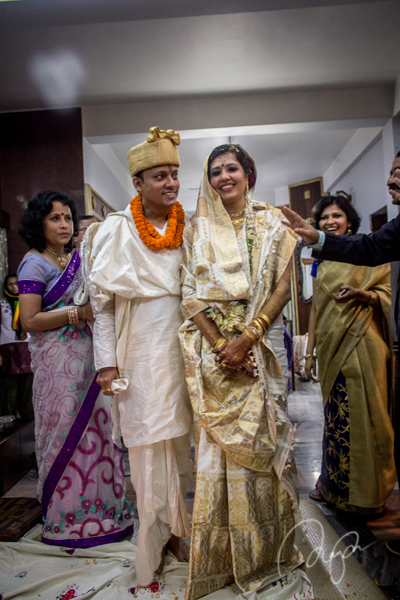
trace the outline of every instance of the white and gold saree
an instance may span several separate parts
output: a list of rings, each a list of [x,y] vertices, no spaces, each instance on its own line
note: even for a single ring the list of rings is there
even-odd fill
[[[290,448],[293,434],[293,428],[284,410],[285,384],[268,335],[253,349],[260,376],[252,378],[240,372],[223,373],[217,368],[211,346],[194,324],[192,317],[205,309],[229,340],[245,328],[270,298],[291,257],[295,243],[294,235],[282,224],[279,211],[263,203],[255,203],[248,198],[244,226],[236,232],[219,196],[210,186],[205,166],[196,212],[184,234],[182,281],[182,310],[185,321],[180,329],[188,388],[194,414],[196,458],[196,487],[192,527],[190,565],[186,600],[193,600],[217,590],[235,580],[243,594],[256,591],[281,578],[302,562],[294,543],[294,513],[297,506],[296,471]]]

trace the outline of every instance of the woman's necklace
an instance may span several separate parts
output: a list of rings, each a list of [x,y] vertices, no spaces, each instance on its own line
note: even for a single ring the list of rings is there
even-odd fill
[[[60,255],[57,254],[51,250],[47,247],[46,246],[46,250],[51,254],[56,257],[62,268],[64,270],[68,263],[68,259],[66,260],[65,261],[62,257],[62,254]],[[69,259],[69,255],[68,253],[68,257]]]
[[[230,216],[232,222],[233,228],[234,226],[235,231],[239,230],[243,223],[244,222],[246,207],[240,211],[236,213],[231,213]]]
[[[233,219],[243,216],[245,212],[246,208],[245,206],[242,210],[236,213],[230,213],[231,220],[232,219]]]

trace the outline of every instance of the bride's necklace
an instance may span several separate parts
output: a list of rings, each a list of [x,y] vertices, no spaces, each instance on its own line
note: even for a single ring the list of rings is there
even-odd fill
[[[230,216],[232,220],[236,218],[242,217],[244,215],[246,208],[245,206],[242,210],[236,213],[230,213]]]
[[[60,255],[54,252],[48,247],[46,247],[46,250],[51,254],[56,257],[62,268],[64,270],[68,263],[68,259],[66,260],[61,257],[63,256],[62,254]],[[69,259],[69,255],[68,253],[68,257]]]
[[[244,221],[245,215],[246,207],[240,211],[236,213],[231,213],[230,216],[232,222],[233,228],[234,226],[235,231],[238,231],[241,227]]]

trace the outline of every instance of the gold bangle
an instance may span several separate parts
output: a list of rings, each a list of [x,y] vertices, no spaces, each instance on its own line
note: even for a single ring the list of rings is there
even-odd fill
[[[311,359],[316,360],[317,358],[315,354],[310,354],[312,353],[308,354],[307,354],[302,357],[306,360]]]
[[[258,342],[258,340],[254,337],[253,336],[246,328],[243,332],[245,334],[246,334],[249,339],[254,343]]]
[[[226,341],[227,341],[225,337],[221,336],[216,340],[212,346],[213,349],[216,349],[223,345]]]
[[[371,291],[370,292],[370,298],[368,302],[367,301],[367,305],[370,305],[374,303],[377,296],[378,295],[377,292]]]
[[[264,333],[266,332],[268,328],[265,322],[257,316],[256,318],[255,316],[255,320],[262,326],[263,332]]]
[[[251,322],[250,326],[249,326],[252,331],[256,337],[256,342],[260,341],[264,334],[264,329],[259,326],[257,329]],[[252,328],[253,326],[253,330]]]
[[[251,322],[257,325],[262,328],[262,331],[265,332],[266,327],[264,322],[260,319],[258,317],[254,317]]]
[[[260,335],[261,338],[264,335],[265,331],[263,326],[254,318],[251,322],[250,324],[250,328],[252,325],[255,329]]]
[[[271,321],[268,316],[260,312],[257,316],[257,318],[259,318],[263,320],[266,324],[268,330],[271,326]]]

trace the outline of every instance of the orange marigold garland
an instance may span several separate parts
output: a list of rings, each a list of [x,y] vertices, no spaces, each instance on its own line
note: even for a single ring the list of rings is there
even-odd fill
[[[143,213],[142,197],[139,193],[130,203],[131,210],[136,227],[139,233],[140,238],[146,246],[152,250],[159,250],[167,247],[171,249],[178,248],[182,243],[183,232],[185,225],[185,213],[179,201],[169,209],[167,230],[164,236],[161,236],[154,226],[148,220]]]

